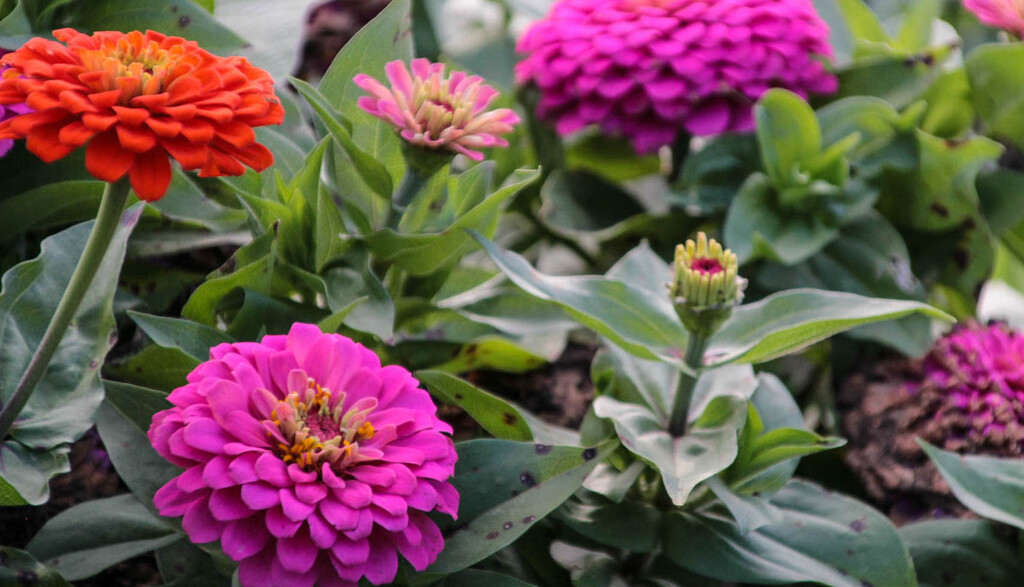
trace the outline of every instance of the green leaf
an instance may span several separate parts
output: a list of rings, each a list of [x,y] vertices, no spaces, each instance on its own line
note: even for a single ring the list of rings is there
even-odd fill
[[[163,394],[154,390],[108,381],[105,384],[107,397],[97,413],[97,429],[118,475],[141,503],[154,512],[153,497],[158,489],[183,471],[172,464],[155,452],[146,434],[151,424],[153,413],[172,407]]]
[[[603,551],[578,546],[559,540],[554,540],[550,547],[550,553],[552,557],[559,565],[568,570],[574,587],[614,587],[624,584],[624,580],[620,574],[620,562],[608,553]]]
[[[666,295],[668,291],[668,284],[672,281],[673,275],[672,266],[664,261],[651,248],[646,239],[618,260],[607,272],[605,276],[645,289],[655,295]]]
[[[74,180],[70,181],[60,181],[45,185],[0,200],[0,243],[7,243],[32,230],[43,230],[76,222],[81,222],[95,217],[104,189],[104,183],[97,181]]]
[[[765,525],[745,534],[727,515],[710,509],[699,514],[675,513],[667,515],[662,544],[669,559],[690,571],[723,581],[761,584],[818,583],[832,587],[863,587],[866,583],[878,587],[916,587],[917,583],[910,558],[891,522],[880,513],[858,501],[830,492],[810,483],[792,481],[769,502],[782,514],[782,523]]]
[[[900,536],[910,553],[917,571],[920,587],[975,587],[982,585],[989,587],[1017,587],[1024,570],[1019,554],[1006,540],[998,535],[993,524],[980,520],[932,520],[907,525],[899,529]]]
[[[785,264],[795,264],[803,261],[815,254],[835,239],[839,233],[837,228],[825,224],[816,215],[784,213],[778,209],[776,195],[767,176],[759,173],[753,175],[744,183],[728,211],[723,229],[724,242],[737,256],[741,264],[760,258],[779,261]]]
[[[847,27],[857,42],[888,43],[892,40],[890,36],[885,30],[878,18],[862,0],[836,0]]]
[[[385,80],[384,67],[389,61],[398,60],[408,63],[413,57],[409,0],[397,0],[389,3],[383,11],[348,41],[339,53],[321,81],[319,90],[343,117],[352,123],[352,140],[364,151],[387,167],[393,180],[397,181],[405,170],[399,147],[401,139],[397,136],[392,125],[370,115],[357,106],[356,101],[366,93],[353,82],[354,76],[361,73],[371,76],[378,80]]]
[[[674,437],[667,431],[667,423],[645,407],[622,402],[607,396],[599,396],[593,403],[596,416],[610,419],[624,446],[659,470],[669,496],[673,503],[678,506],[685,504],[690,494],[699,483],[726,469],[737,456],[737,435],[743,426],[746,415],[746,397],[731,385],[726,389],[716,389],[713,370],[702,374],[695,390],[689,418],[689,424],[683,437]]]
[[[26,547],[28,552],[70,580],[78,580],[88,578],[113,565],[138,555],[170,544],[183,538],[172,527],[154,516],[132,495],[120,495],[114,497],[83,502],[60,513],[49,520]]]
[[[624,402],[640,404],[650,409],[661,422],[667,420],[680,374],[678,369],[666,363],[641,359],[614,345],[610,345],[598,352],[591,364],[591,378],[598,393],[602,395],[607,395]]]
[[[941,16],[942,4],[939,0],[918,0],[907,7],[904,14],[904,18],[894,45],[898,49],[911,52],[926,49],[930,43],[933,35],[933,24]]]
[[[445,548],[426,573],[451,573],[465,568],[485,558],[516,540],[535,523],[560,505],[578,489],[587,475],[614,450],[618,443],[609,443],[597,448],[584,449],[538,445],[499,440],[479,440],[461,443],[453,483],[460,494],[459,524],[446,535]]]
[[[182,317],[212,327],[217,324],[217,308],[222,298],[237,288],[247,287],[262,292],[269,291],[275,266],[277,241],[273,238],[269,251],[253,261],[240,266],[239,255],[245,252],[246,248],[239,249],[234,256],[236,269],[224,275],[215,275],[211,277],[194,291],[182,310]],[[254,241],[250,246],[260,244]]]
[[[533,440],[533,434],[517,408],[504,400],[452,375],[439,371],[417,371],[414,376],[424,384],[431,394],[445,402],[462,408],[488,432],[497,438],[509,440],[528,441]]]
[[[533,269],[525,259],[515,253],[502,250],[494,243],[478,235],[473,235],[495,263],[516,285],[535,297],[556,303],[580,323],[590,328],[639,357],[680,364],[687,338],[687,334],[671,306],[667,296],[656,296],[647,291],[613,279],[590,276],[555,277],[542,274]]]
[[[396,265],[413,276],[425,276],[455,262],[472,249],[471,233],[480,233],[487,237],[494,236],[502,204],[533,183],[540,175],[539,170],[516,170],[504,186],[458,218],[441,232],[422,234],[402,234],[390,229],[383,229],[368,236],[366,240],[367,246],[378,259]]]
[[[580,170],[554,170],[544,183],[541,193],[543,203],[541,214],[548,223],[561,230],[591,232],[609,228],[631,217],[644,212],[645,208],[637,201],[635,197],[614,183],[594,173]]]
[[[818,155],[821,149],[821,132],[813,111],[805,101],[791,91],[780,89],[773,89],[762,96],[755,107],[754,114],[757,125],[757,137],[766,171],[776,189],[781,189],[793,183],[795,173],[804,169],[809,161]]]
[[[165,196],[159,200],[149,203],[149,207],[160,212],[165,218],[206,228],[215,232],[236,231],[245,225],[246,214],[241,210],[223,205],[209,196],[183,171],[175,169],[172,175],[172,181]]]
[[[110,246],[52,360],[28,402],[13,424],[7,450],[0,452],[0,475],[27,501],[36,505],[47,499],[46,483],[50,476],[66,468],[65,450],[60,450],[51,457],[38,453],[77,440],[92,424],[94,413],[103,397],[99,376],[99,368],[112,343],[114,328],[112,303],[128,239],[144,207],[140,203],[126,211],[114,233]],[[74,226],[43,241],[40,257],[21,263],[3,275],[0,297],[0,369],[0,404],[7,401],[37,348],[78,261],[94,222]],[[31,471],[32,463],[39,463],[43,468],[38,473]]]
[[[128,315],[153,342],[163,347],[179,349],[199,361],[206,361],[209,357],[209,349],[223,343],[235,342],[232,338],[223,332],[205,325],[182,319],[149,315],[128,310]]]
[[[205,49],[216,54],[232,53],[246,45],[244,40],[218,22],[207,10],[190,0],[151,0],[141,3],[131,0],[91,0],[87,2],[75,2],[69,5],[69,18],[80,31],[116,30],[124,32],[152,29],[170,35],[178,35],[197,42]]]
[[[106,364],[103,368],[104,377],[112,378],[138,385],[166,391],[170,391],[186,383],[186,376],[201,362],[195,358],[176,348],[169,348],[156,345],[148,345],[139,352],[125,359]]]
[[[965,456],[942,450],[918,438],[917,443],[937,467],[958,500],[978,515],[1024,529],[1024,460],[976,456]]]
[[[953,321],[948,315],[926,304],[912,301],[869,298],[853,294],[806,289],[799,289],[774,294],[758,302],[736,308],[730,318],[710,340],[703,362],[712,365],[741,362],[757,363],[788,354],[853,327],[877,321],[893,319],[916,313],[920,313],[937,319]]]
[[[211,555],[187,540],[182,540],[156,550],[155,555],[161,578],[167,587],[231,587],[231,580],[230,576],[219,571]]]
[[[604,545],[639,553],[653,552],[658,546],[662,514],[658,509],[648,504],[629,501],[617,504],[601,505],[589,505],[569,500],[554,515],[573,530],[585,537]]]
[[[57,572],[48,568],[35,560],[32,556],[25,552],[10,547],[0,546],[0,560],[5,561],[0,566],[0,585],[25,585],[24,577],[36,577],[35,582],[31,583],[32,587],[73,587]]]
[[[943,66],[952,53],[952,47],[948,46],[931,48],[910,56],[902,52],[893,55],[888,49],[883,50],[886,54],[876,55],[860,60],[838,72],[839,82],[839,90],[832,98],[839,99],[853,97],[876,97],[884,100],[896,108],[903,109],[911,105],[921,97],[943,73]]]
[[[761,495],[755,495],[736,492],[723,482],[721,478],[716,476],[705,481],[707,486],[729,511],[736,523],[739,533],[743,535],[764,526],[782,523],[782,512]]]
[[[39,505],[46,503],[49,498],[49,481],[57,475],[69,472],[71,468],[68,458],[69,446],[63,445],[47,450],[32,450],[16,442],[0,443],[0,505],[7,506],[28,504]]]
[[[480,369],[490,369],[510,373],[522,373],[536,369],[544,365],[547,361],[542,357],[529,351],[522,346],[501,336],[490,335],[477,338],[465,345],[448,361],[434,368],[453,373],[460,373]]]
[[[1000,43],[982,45],[969,54],[964,65],[969,79],[974,107],[988,128],[989,133],[1006,138],[1018,146],[1024,146],[1024,46],[1017,44]]]
[[[386,198],[390,198],[393,191],[393,186],[391,178],[386,167],[371,155],[356,145],[340,114],[333,108],[326,97],[309,84],[300,79],[290,77],[289,81],[311,106],[317,118],[329,132],[331,137],[339,144],[354,164],[356,169],[366,184],[378,194]]]
[[[437,587],[479,587],[483,585],[490,587],[534,587],[533,585],[512,577],[488,571],[472,569],[467,569],[445,577],[441,582],[437,583]]]
[[[845,440],[837,438],[826,438],[808,430],[789,428],[779,428],[765,433],[754,439],[749,457],[742,462],[738,461],[729,472],[729,478],[734,484],[741,485],[772,467],[785,461],[840,447],[846,444]]]

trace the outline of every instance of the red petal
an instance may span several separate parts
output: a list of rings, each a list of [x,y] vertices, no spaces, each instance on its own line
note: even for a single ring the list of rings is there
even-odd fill
[[[115,127],[121,144],[127,150],[138,153],[147,152],[156,146],[157,140],[153,132],[147,127],[142,127],[120,124]]]
[[[49,163],[65,157],[74,150],[75,146],[62,143],[59,138],[59,133],[65,124],[61,123],[40,124],[33,127],[27,137],[26,147],[43,161]]]
[[[135,162],[130,171],[130,180],[132,188],[140,199],[147,201],[154,201],[160,199],[165,193],[171,180],[171,168],[167,154],[163,149],[157,148],[137,156]]]
[[[135,154],[122,148],[116,132],[109,131],[95,137],[87,144],[85,161],[88,172],[98,179],[109,182],[115,182],[125,175],[132,166],[135,159]]]
[[[125,124],[134,125],[141,125],[150,115],[148,110],[141,108],[132,108],[120,106],[113,106],[113,110],[117,115],[119,120]]]
[[[88,128],[80,121],[76,120],[64,126],[59,133],[59,140],[63,143],[77,147],[87,143],[97,132]]]
[[[199,169],[205,166],[210,158],[209,155],[209,147],[205,144],[194,144],[184,139],[166,139],[161,141],[162,145],[167,151],[184,169],[189,170]]]

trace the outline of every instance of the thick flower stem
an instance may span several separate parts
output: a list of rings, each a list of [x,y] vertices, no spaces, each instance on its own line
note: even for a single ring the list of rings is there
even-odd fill
[[[107,184],[94,226],[66,289],[36,350],[8,402],[0,410],[0,440],[6,437],[17,416],[24,407],[36,386],[40,381],[73,319],[108,249],[119,222],[130,192],[130,186],[127,177],[117,182]]]
[[[677,438],[685,433],[689,410],[696,382],[701,372],[702,366],[702,358],[707,345],[707,338],[699,332],[691,332],[686,354],[684,360],[685,364],[693,370],[694,374],[691,376],[685,373],[681,373],[673,403],[669,429],[670,433]]]

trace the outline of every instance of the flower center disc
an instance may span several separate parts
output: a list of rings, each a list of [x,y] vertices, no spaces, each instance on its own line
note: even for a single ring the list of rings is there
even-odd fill
[[[713,275],[725,271],[719,260],[714,258],[703,257],[701,258],[694,259],[691,265],[691,269],[697,273]]]

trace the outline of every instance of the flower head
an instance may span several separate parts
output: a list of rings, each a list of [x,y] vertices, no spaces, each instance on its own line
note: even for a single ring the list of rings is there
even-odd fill
[[[240,57],[217,57],[200,48],[195,42],[154,32],[98,32],[90,36],[67,28],[53,31],[60,43],[36,37],[1,60],[8,67],[0,79],[0,105],[25,103],[36,111],[0,123],[0,138],[27,139],[27,148],[47,163],[62,158],[84,145],[87,171],[100,180],[114,182],[127,175],[138,197],[152,201],[164,196],[171,178],[170,157],[178,161],[185,170],[200,170],[200,176],[242,175],[245,164],[260,171],[273,163],[272,153],[257,142],[252,127],[282,123],[284,110],[274,94],[271,76]]]
[[[358,105],[372,115],[394,125],[404,139],[414,145],[435,149],[447,149],[479,161],[483,159],[483,154],[475,149],[509,145],[500,135],[510,132],[520,119],[511,109],[503,108],[487,111],[488,104],[499,94],[480,77],[456,71],[446,75],[444,65],[420,58],[412,61],[410,71],[402,61],[392,61],[384,67],[391,85],[390,89],[368,75],[360,74],[354,78],[355,83],[371,95],[359,98]]]
[[[739,304],[742,300],[746,280],[738,276],[738,263],[737,256],[729,250],[725,249],[714,239],[709,239],[705,233],[700,232],[696,241],[688,240],[685,245],[676,245],[674,280],[670,287],[672,297],[686,304],[697,307],[708,307]]]
[[[219,541],[226,555],[239,562],[241,584],[279,587],[356,586],[362,577],[377,585],[394,580],[399,552],[417,571],[427,568],[443,548],[443,536],[426,513],[435,510],[455,517],[460,497],[447,481],[453,473],[456,456],[448,425],[436,418],[433,401],[406,369],[396,366],[382,367],[376,354],[340,335],[324,334],[314,325],[295,324],[287,335],[264,337],[261,343],[222,344],[211,349],[211,358],[188,375],[188,383],[167,396],[173,407],[155,414],[148,436],[159,454],[186,470],[159,490],[153,502],[163,516],[183,516],[182,526],[194,543]]]
[[[982,23],[1005,30],[1019,37],[1024,37],[1024,0],[964,0],[964,6],[970,11],[975,14]]]
[[[11,104],[0,104],[0,124],[17,116],[31,112],[31,109],[25,103],[15,103]],[[6,155],[13,147],[14,143],[14,139],[0,139],[0,157]],[[0,63],[0,78],[3,78],[3,72],[8,68]],[[10,52],[0,48],[0,57]]]
[[[924,361],[924,382],[910,387],[917,392],[923,387],[938,391],[942,400],[935,411],[933,424],[942,428],[946,437],[939,440],[944,444],[951,442],[958,448],[994,447],[1011,438],[1015,445],[1013,454],[1024,452],[1024,350],[1024,336],[1001,323],[993,323],[987,326],[970,323],[959,327],[936,343]]]
[[[805,98],[811,93],[831,93],[837,89],[837,80],[824,67],[819,59],[832,56],[827,27],[808,0],[557,0],[546,17],[532,26],[518,42],[517,50],[528,55],[515,69],[519,83],[535,83],[541,93],[537,115],[554,123],[559,134],[569,134],[590,125],[599,125],[605,133],[627,136],[639,153],[650,152],[673,142],[683,129],[700,136],[753,129],[752,104],[771,87],[785,87]]]

